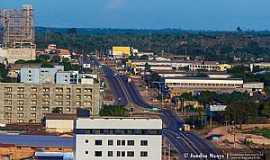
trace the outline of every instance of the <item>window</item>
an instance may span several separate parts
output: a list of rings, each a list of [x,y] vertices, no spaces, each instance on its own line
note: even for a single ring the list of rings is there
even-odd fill
[[[122,140],[121,143],[124,147],[125,145],[125,140]]]
[[[90,88],[85,88],[84,91],[86,93],[91,93],[92,91],[92,89]]]
[[[69,108],[68,106],[66,109],[67,112],[70,112],[71,110],[70,106]]]
[[[61,94],[63,92],[63,88],[56,88],[56,92],[60,92]]]
[[[127,157],[134,157],[134,151],[127,151]]]
[[[102,140],[95,140],[95,145],[102,145]]]
[[[37,95],[36,94],[32,94],[31,97],[31,98],[36,99],[37,97]]]
[[[95,151],[95,157],[102,157],[102,151]]]
[[[108,157],[113,157],[113,151],[108,151]]]
[[[5,110],[8,111],[12,111],[12,106],[5,106]]]
[[[71,89],[69,88],[66,89],[68,94],[69,93],[71,92]]]
[[[71,96],[70,95],[66,95],[66,99],[70,99]]]
[[[17,109],[19,111],[23,111],[24,109],[24,107],[22,106],[18,106]]]
[[[17,90],[17,92],[24,92],[24,87],[18,87]]]
[[[119,140],[117,140],[117,146],[120,146],[121,145],[121,141]]]
[[[113,145],[113,140],[108,140],[108,145],[111,146]]]
[[[148,141],[146,140],[141,140],[141,146],[147,146],[148,145]]]
[[[85,140],[85,143],[89,143],[89,140]]]
[[[24,97],[24,95],[22,94],[17,94],[17,96],[19,99],[23,99]]]
[[[31,113],[31,117],[36,117],[36,113]]]
[[[19,105],[23,105],[24,103],[24,101],[22,100],[17,101],[18,103],[17,104]]]
[[[31,106],[30,110],[32,111],[36,111],[36,107],[35,106]]]
[[[22,118],[24,117],[24,114],[22,113],[17,113],[17,117]]]
[[[134,140],[128,140],[127,143],[128,146],[134,146]]]
[[[49,111],[49,107],[42,107],[42,110],[45,111]]]
[[[23,120],[22,119],[18,119],[17,122],[18,123],[23,123]]]
[[[120,151],[117,151],[117,157],[120,157],[121,155]]]
[[[32,92],[37,92],[37,88],[33,88],[35,87],[31,88]]]
[[[122,157],[125,157],[125,151],[122,151],[121,154]]]
[[[81,102],[80,101],[76,101],[76,105],[81,106]]]
[[[141,157],[147,157],[148,156],[148,152],[144,151],[141,151],[140,154]]]
[[[76,93],[81,93],[81,89],[79,88],[77,88],[76,91]]]
[[[87,151],[85,151],[86,156],[89,152]]]
[[[5,87],[5,90],[8,92],[12,92],[12,87]]]
[[[36,105],[37,103],[37,101],[31,101],[32,106],[33,105]]]

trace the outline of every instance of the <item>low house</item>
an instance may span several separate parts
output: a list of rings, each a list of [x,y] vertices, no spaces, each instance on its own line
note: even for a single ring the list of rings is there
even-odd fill
[[[46,117],[46,131],[49,132],[54,132],[63,133],[72,132],[73,130],[73,123],[76,116],[75,114],[64,114],[58,115],[60,114],[51,113],[53,114],[47,114]]]

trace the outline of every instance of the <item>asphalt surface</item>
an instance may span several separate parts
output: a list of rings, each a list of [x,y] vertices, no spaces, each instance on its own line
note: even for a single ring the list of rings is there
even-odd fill
[[[179,159],[206,159],[213,160],[221,158],[215,158],[209,156],[211,155],[219,155],[215,148],[206,140],[202,138],[196,134],[192,132],[188,132],[180,131],[179,128],[183,126],[184,122],[176,116],[169,110],[162,109],[160,112],[161,118],[165,126],[163,130],[163,135],[167,137],[170,142],[176,149],[179,154]],[[127,76],[120,75],[114,72],[113,70],[106,66],[102,66],[102,69],[106,77],[109,82],[111,89],[114,95],[118,100],[116,104],[126,105],[130,101],[137,105],[139,107],[146,108],[144,109],[150,110],[154,108],[154,107],[145,102],[139,93],[136,87],[132,82],[128,82]],[[95,63],[98,64],[98,63],[95,59]]]

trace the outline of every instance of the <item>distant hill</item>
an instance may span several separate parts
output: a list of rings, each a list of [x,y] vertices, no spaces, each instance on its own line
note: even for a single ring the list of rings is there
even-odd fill
[[[175,33],[179,34],[180,33],[192,32],[194,33],[198,31],[186,31],[179,29],[165,29],[159,30],[141,29],[120,29],[102,28],[56,28],[40,27],[36,27],[36,32],[42,33],[45,32],[64,33],[68,33],[72,31],[72,30],[77,32],[78,34],[87,35],[119,35],[138,34],[148,34],[163,33],[168,34]]]

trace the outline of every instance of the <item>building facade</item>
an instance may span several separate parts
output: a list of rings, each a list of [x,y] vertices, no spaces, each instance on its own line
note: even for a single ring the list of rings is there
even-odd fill
[[[47,113],[51,113],[52,111],[57,110],[67,114],[75,114],[77,108],[84,108],[89,110],[92,115],[97,115],[99,112],[100,103],[99,82],[92,85],[86,84],[39,84],[17,83],[0,83],[0,123],[6,123],[4,124],[13,123],[40,123],[42,119]]]
[[[53,68],[31,68],[29,67],[25,68],[21,68],[20,73],[20,82],[25,83],[32,83],[36,84],[45,83],[55,83],[56,79],[56,73],[59,71],[64,71],[64,67],[62,66],[56,66]]]
[[[59,71],[61,72],[57,72],[56,75],[56,83],[59,84],[77,84],[79,81],[79,72],[77,71]]]
[[[217,79],[194,77],[167,77],[164,82],[169,89],[170,91],[171,96],[176,96],[185,92],[207,91],[227,92],[240,91],[243,89],[243,84],[244,84],[243,80],[239,79]]]
[[[123,118],[96,118],[92,119],[80,118],[76,120],[75,124],[74,135],[75,133],[74,154],[75,160],[116,160],[114,159],[123,160],[161,160],[162,152],[162,119],[139,119],[133,118],[127,119]]]
[[[131,47],[119,46],[115,46],[113,47],[112,48],[112,55],[115,57],[126,57],[130,55],[131,55],[131,51],[132,51]]]

